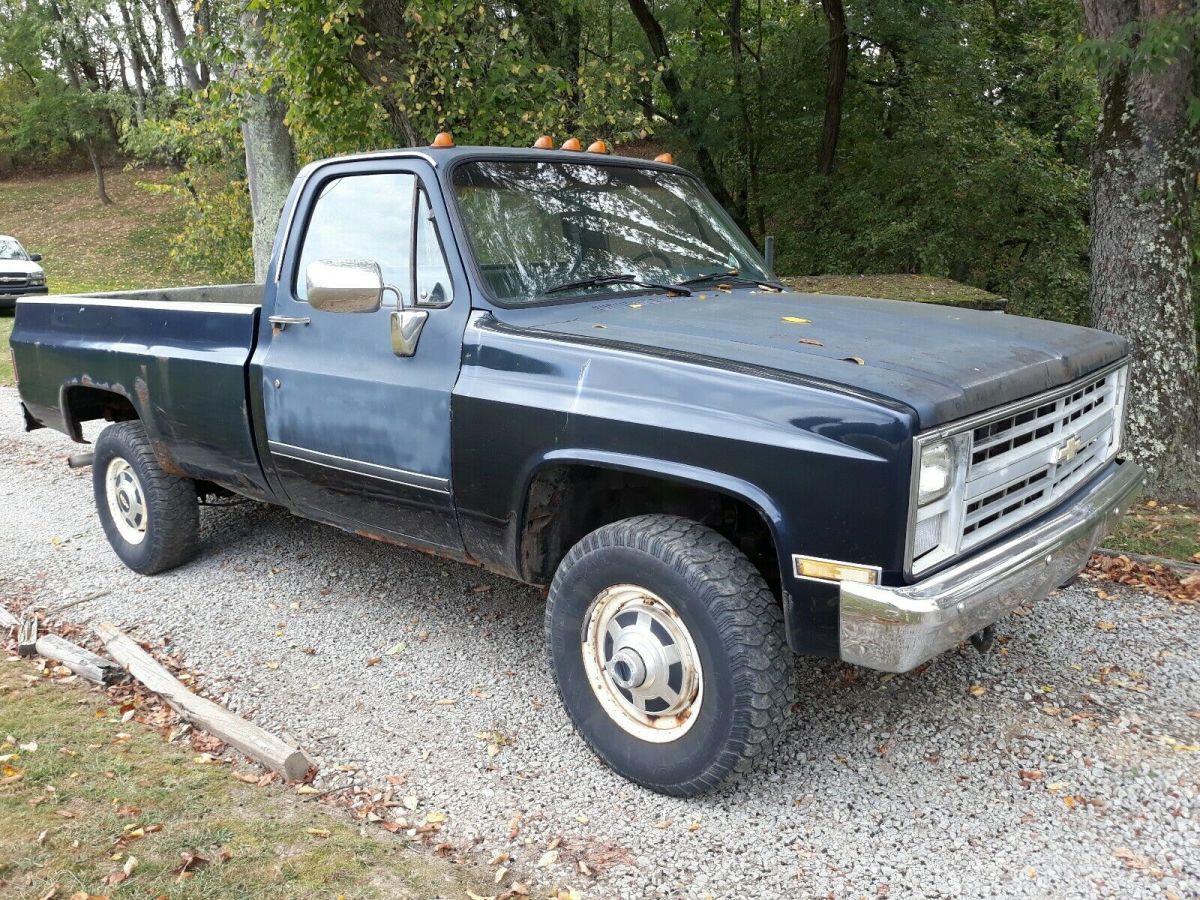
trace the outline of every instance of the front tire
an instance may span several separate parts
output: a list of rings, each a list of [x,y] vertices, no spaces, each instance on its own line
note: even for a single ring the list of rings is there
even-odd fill
[[[607,525],[589,534],[568,553],[553,579],[546,610],[546,631],[559,693],[575,725],[598,756],[619,774],[651,790],[674,796],[692,796],[715,788],[735,772],[744,772],[780,737],[790,702],[791,654],[785,641],[781,608],[760,574],[742,553],[718,533],[693,521],[669,515],[643,515]]]
[[[141,574],[152,575],[178,566],[187,561],[195,551],[199,528],[198,501],[194,481],[170,475],[161,468],[140,422],[130,421],[116,424],[105,429],[96,441],[93,462],[93,488],[98,513],[109,543],[126,566]]]

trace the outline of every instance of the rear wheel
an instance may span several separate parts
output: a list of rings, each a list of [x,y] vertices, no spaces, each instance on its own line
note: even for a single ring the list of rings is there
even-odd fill
[[[790,701],[791,654],[785,642],[780,608],[769,588],[749,560],[721,535],[688,519],[648,514],[599,528],[576,545],[562,562],[552,584],[546,612],[546,627],[559,693],[579,731],[602,760],[626,778],[661,793],[688,797],[716,787],[733,773],[746,770],[781,734]]]
[[[122,422],[106,428],[96,442],[93,463],[93,487],[98,513],[107,538],[120,559],[130,568],[142,574],[155,574],[180,565],[192,556],[196,546],[199,526],[197,494],[193,480],[170,475],[163,471],[140,422]]]

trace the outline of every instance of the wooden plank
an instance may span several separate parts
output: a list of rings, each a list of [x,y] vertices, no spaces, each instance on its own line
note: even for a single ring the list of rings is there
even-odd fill
[[[58,661],[80,676],[98,684],[106,685],[121,681],[127,676],[123,669],[110,660],[92,653],[57,635],[50,634],[39,637],[35,645],[38,655],[50,660]]]
[[[191,692],[133,640],[110,623],[93,626],[106,650],[120,665],[147,688],[163,697],[180,715],[291,781],[304,779],[313,764],[304,753],[261,728],[248,722],[221,706]]]

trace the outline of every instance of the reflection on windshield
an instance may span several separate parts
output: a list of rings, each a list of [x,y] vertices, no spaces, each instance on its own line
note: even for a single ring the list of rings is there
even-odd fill
[[[544,301],[546,291],[558,285],[612,275],[629,276],[646,282],[671,283],[715,271],[735,271],[753,278],[766,278],[765,267],[751,244],[691,177],[664,171],[623,166],[551,162],[482,161],[463,164],[453,173],[454,188],[468,238],[491,295],[506,303]],[[578,291],[588,296],[607,291],[628,291],[626,284],[598,284]]]
[[[14,239],[5,237],[0,239],[0,259],[5,260],[26,260],[27,256],[21,245]]]

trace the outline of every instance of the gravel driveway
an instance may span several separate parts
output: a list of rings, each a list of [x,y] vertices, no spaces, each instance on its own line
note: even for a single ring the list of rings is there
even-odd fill
[[[0,601],[20,592],[52,605],[106,588],[112,592],[77,610],[79,618],[112,619],[149,636],[169,636],[191,666],[205,673],[208,690],[265,726],[291,735],[318,759],[326,786],[351,777],[382,786],[387,775],[403,775],[420,808],[446,812],[445,839],[484,858],[511,853],[510,875],[534,886],[535,897],[561,885],[594,897],[712,896],[1200,896],[1200,616],[1196,609],[1107,585],[1066,589],[1003,623],[996,649],[984,657],[969,647],[947,654],[921,672],[891,677],[826,661],[800,660],[794,724],[770,762],[716,795],[694,800],[667,799],[632,786],[602,767],[574,734],[557,699],[542,645],[542,594],[466,567],[348,535],[255,503],[202,513],[202,543],[195,561],[176,571],[148,579],[126,570],[108,548],[93,510],[90,469],[71,473],[63,462],[75,445],[51,431],[23,435],[14,390],[0,388],[0,542]],[[581,858],[595,875],[578,873]]]

